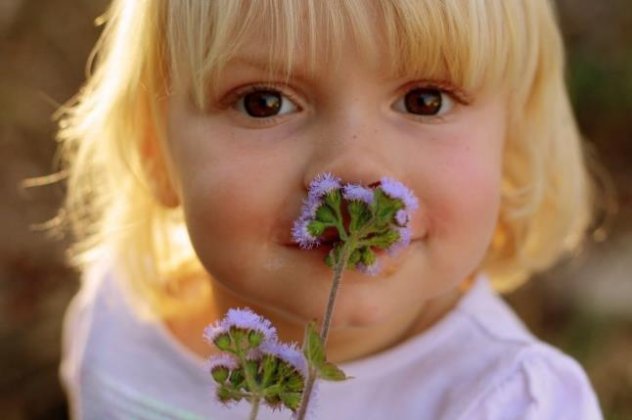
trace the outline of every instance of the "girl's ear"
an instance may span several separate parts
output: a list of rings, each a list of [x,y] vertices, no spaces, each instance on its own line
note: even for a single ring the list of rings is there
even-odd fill
[[[158,203],[167,208],[174,208],[180,205],[180,199],[174,186],[174,182],[172,178],[172,172],[165,157],[165,152],[151,124],[147,124],[144,138],[141,147],[141,159],[148,185],[151,192]]]

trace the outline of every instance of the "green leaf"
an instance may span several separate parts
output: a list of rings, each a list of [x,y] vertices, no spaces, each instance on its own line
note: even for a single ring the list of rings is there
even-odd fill
[[[341,381],[349,379],[346,375],[342,370],[332,363],[328,362],[324,362],[324,363],[317,367],[317,372],[319,377],[325,380],[332,381]]]
[[[309,365],[312,366],[317,367],[321,365],[325,362],[325,349],[321,337],[317,331],[315,322],[311,321],[306,328],[305,337],[303,347],[303,351]]]

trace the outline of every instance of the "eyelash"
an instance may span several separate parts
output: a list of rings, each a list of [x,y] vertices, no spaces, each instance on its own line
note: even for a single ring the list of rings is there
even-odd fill
[[[277,124],[289,114],[276,115],[268,117],[257,118],[252,116],[248,116],[236,109],[236,105],[250,93],[265,91],[271,91],[278,92],[282,97],[286,98],[294,104],[299,112],[303,108],[296,96],[287,85],[271,83],[260,83],[238,87],[227,94],[220,102],[220,107],[223,109],[233,108],[233,110],[243,118],[254,124],[267,126]],[[456,102],[456,106],[468,106],[472,101],[467,93],[447,82],[437,81],[418,81],[406,85],[399,91],[397,100],[394,104],[400,101],[409,93],[416,89],[435,89],[446,95],[452,100]],[[410,118],[424,122],[441,122],[445,120],[446,115],[421,115],[408,112],[402,112]]]
[[[418,81],[407,84],[399,91],[397,100],[394,104],[404,99],[407,94],[417,89],[424,89],[437,90],[442,94],[446,94],[454,103],[453,108],[460,106],[467,106],[472,103],[472,99],[466,92],[449,82],[427,80],[429,81]],[[449,115],[421,115],[408,112],[403,112],[408,118],[425,123],[439,123],[444,122]],[[449,114],[451,110],[447,112]]]
[[[295,94],[291,92],[291,89],[286,85],[271,83],[263,83],[259,84],[255,84],[239,87],[230,92],[221,100],[220,104],[222,109],[227,109],[232,108],[244,118],[255,124],[267,126],[268,125],[274,125],[287,116],[287,114],[271,116],[272,117],[258,118],[243,115],[242,113],[235,109],[239,101],[245,98],[248,94],[263,91],[273,91],[277,92],[283,97],[291,101],[299,111],[303,109]]]

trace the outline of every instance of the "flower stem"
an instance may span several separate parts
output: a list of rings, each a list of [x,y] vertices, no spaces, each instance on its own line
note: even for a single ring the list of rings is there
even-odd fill
[[[321,328],[321,337],[324,346],[326,343],[333,314],[334,307],[337,294],[341,281],[342,275],[346,266],[351,253],[350,252],[351,246],[348,241],[344,243],[340,256],[339,262],[335,265],[333,278],[329,296]]]
[[[354,241],[350,239],[344,243],[339,260],[335,266],[332,284],[321,328],[321,339],[325,347],[328,336],[338,289],[340,285],[342,276],[347,263],[354,245]],[[316,369],[310,366],[308,370],[308,375],[303,392],[303,397],[297,415],[298,420],[304,420],[314,384],[317,378]]]
[[[247,358],[242,350],[238,350],[237,355],[243,368],[244,375],[248,386],[250,389],[251,395],[250,399],[251,405],[251,411],[249,419],[251,420],[255,420],[258,414],[260,404],[261,396],[260,389],[255,377],[253,377],[250,371],[247,367]]]
[[[316,370],[310,366],[308,370],[308,374],[303,392],[303,396],[301,402],[297,415],[297,420],[304,420],[307,412],[307,409],[313,388],[316,378]]]
[[[256,418],[258,414],[260,403],[261,398],[259,396],[255,396],[251,401],[251,410],[249,418],[249,420],[256,420]]]

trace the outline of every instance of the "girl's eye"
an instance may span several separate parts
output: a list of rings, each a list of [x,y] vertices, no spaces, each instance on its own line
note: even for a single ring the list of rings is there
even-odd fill
[[[415,88],[409,91],[399,100],[395,103],[394,107],[396,110],[422,116],[440,116],[450,111],[454,105],[454,101],[449,94],[437,88],[430,87],[428,88]]]
[[[254,118],[268,118],[276,116],[288,114],[294,112],[298,109],[297,105],[279,91],[272,89],[263,89],[255,88],[255,89],[243,95],[236,101],[235,106],[237,110]]]

